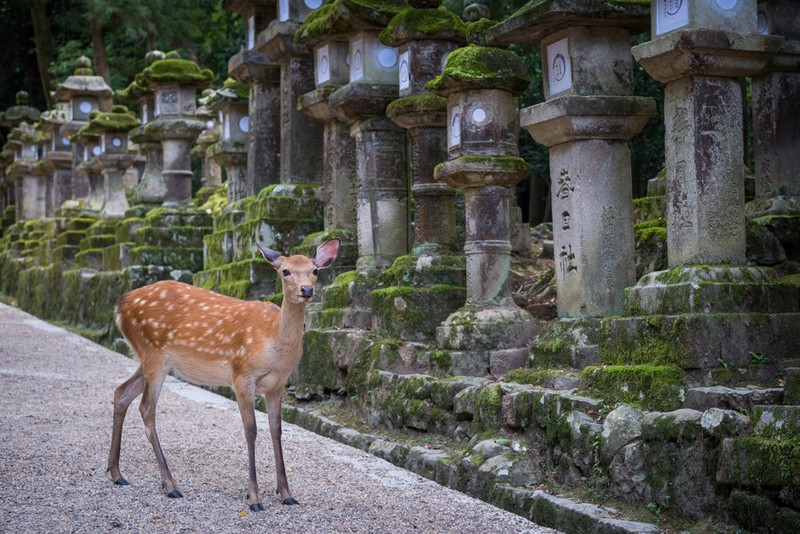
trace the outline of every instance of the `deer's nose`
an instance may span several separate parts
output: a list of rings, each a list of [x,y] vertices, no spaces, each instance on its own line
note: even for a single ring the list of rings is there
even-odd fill
[[[313,292],[314,290],[312,286],[301,286],[300,291],[300,296],[304,298],[310,298],[313,296]]]

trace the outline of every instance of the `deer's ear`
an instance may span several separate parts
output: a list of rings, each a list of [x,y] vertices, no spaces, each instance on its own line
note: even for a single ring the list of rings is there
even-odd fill
[[[271,249],[260,243],[255,244],[263,256],[275,269],[279,269],[282,262],[283,256],[278,252]]]
[[[334,238],[320,245],[317,249],[316,255],[313,261],[315,266],[319,269],[325,268],[331,265],[336,258],[339,248],[341,242],[339,238]]]

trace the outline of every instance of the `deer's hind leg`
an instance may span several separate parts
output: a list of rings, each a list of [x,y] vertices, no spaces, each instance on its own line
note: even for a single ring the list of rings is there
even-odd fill
[[[107,469],[114,484],[119,485],[126,485],[130,484],[121,476],[119,465],[122,431],[125,417],[129,406],[133,400],[143,393],[144,385],[144,379],[141,365],[130,378],[116,388],[114,394],[113,429]]]

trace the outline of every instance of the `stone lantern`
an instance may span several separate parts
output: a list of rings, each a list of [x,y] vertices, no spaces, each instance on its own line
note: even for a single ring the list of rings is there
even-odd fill
[[[249,107],[250,125],[248,151],[246,195],[254,195],[270,184],[278,183],[280,176],[280,138],[281,122],[280,99],[280,65],[272,62],[260,51],[256,48],[257,35],[267,29],[268,25],[277,18],[276,0],[230,0],[225,3],[226,9],[241,14],[247,21],[246,46],[238,53],[230,58],[228,65],[228,74],[239,83],[249,86]]]
[[[142,124],[129,132],[129,139],[137,144],[140,152],[145,157],[145,166],[134,196],[136,202],[155,204],[163,202],[165,191],[165,184],[163,176],[163,154],[161,141],[145,133],[146,126],[155,119],[155,92],[148,86],[143,73],[138,73],[134,81],[123,90],[119,91],[117,95],[121,100],[130,104],[138,104],[141,110],[141,120]],[[145,58],[148,65],[165,58],[165,53],[155,50],[147,53]]]
[[[163,200],[164,206],[185,206],[191,204],[191,145],[206,125],[195,118],[196,106],[196,91],[205,86],[213,79],[213,73],[207,69],[201,70],[197,64],[191,61],[182,59],[172,51],[165,58],[154,62],[142,72],[142,80],[155,92],[155,119],[144,126],[144,133],[162,143],[163,157],[163,173],[165,189]]]
[[[209,106],[217,93],[212,89],[204,89],[199,99],[200,107],[198,107],[196,115],[198,119],[205,122],[206,127],[200,134],[197,139],[193,152],[201,161],[202,166],[201,177],[201,183],[203,187],[215,188],[222,184],[222,172],[221,168],[209,154],[208,149],[220,140],[220,125],[218,121],[218,113],[212,110]]]
[[[103,203],[100,213],[100,218],[122,218],[129,207],[124,187],[123,178],[127,170],[136,160],[136,156],[128,150],[128,135],[129,131],[140,125],[140,121],[124,106],[114,106],[110,112],[100,112],[92,115],[89,123],[85,128],[87,133],[95,133],[100,135],[100,153],[95,158],[95,165],[100,168],[104,179],[103,196]]]
[[[747,205],[747,216],[755,218],[767,215],[800,215],[800,160],[797,156],[800,137],[800,122],[788,118],[800,116],[800,9],[800,3],[789,0],[769,0],[758,3],[757,32],[763,35],[778,35],[787,38],[786,45],[773,57],[765,71],[752,77],[752,95],[756,199]]]
[[[77,160],[73,159],[73,175],[79,177],[81,182],[86,184],[86,192],[83,199],[86,203],[87,214],[98,216],[105,200],[104,185],[104,180],[98,157],[102,152],[101,139],[98,133],[90,131],[85,126],[69,138],[74,146],[81,146],[81,151]]]
[[[348,40],[350,64],[348,83],[331,94],[328,100],[331,110],[339,120],[351,126],[350,134],[355,138],[358,189],[356,204],[359,259],[357,265],[360,271],[382,270],[390,266],[395,259],[408,252],[408,193],[404,130],[385,116],[386,105],[398,97],[398,68],[396,48],[381,43],[377,35],[404,6],[405,2],[383,2],[377,7],[365,2],[351,1],[345,7],[343,3],[334,3],[320,24],[324,27],[337,27],[340,35]]]
[[[248,114],[248,88],[229,78],[221,90],[217,91],[212,102],[209,102],[211,109],[219,114],[219,121],[221,130],[219,142],[209,148],[209,154],[217,164],[225,168],[228,184],[228,201],[232,203],[247,196],[247,169],[250,122]]]
[[[15,204],[17,208],[17,221],[37,219],[46,216],[46,188],[38,167],[38,157],[36,141],[36,132],[33,126],[23,121],[9,133],[8,139],[13,151],[13,161],[6,171],[7,176],[15,182]]]
[[[520,110],[520,123],[538,143],[549,147],[550,172],[558,314],[560,318],[596,318],[621,313],[624,290],[635,282],[635,262],[630,154],[627,142],[642,129],[657,110],[654,99],[633,96],[632,63],[630,57],[631,35],[646,30],[649,20],[647,7],[636,3],[598,5],[592,1],[575,1],[567,9],[559,2],[539,1],[536,9],[521,11],[487,32],[490,42],[504,44],[513,42],[540,45],[545,102]]]
[[[111,99],[113,92],[102,77],[94,75],[90,60],[83,56],[76,60],[76,67],[73,74],[56,87],[56,99],[69,102],[69,118],[60,128],[60,135],[71,140],[80,129],[88,122],[90,113],[95,110],[110,111],[112,103]],[[90,185],[85,173],[74,171],[83,160],[84,154],[84,147],[79,143],[73,142],[72,152],[73,181],[71,199],[86,199],[90,191]]]
[[[69,102],[56,101],[54,109],[42,113],[40,123],[42,130],[48,133],[50,140],[49,146],[42,158],[42,164],[50,174],[47,205],[53,210],[58,209],[64,201],[71,199],[72,191],[72,149],[70,140],[61,133],[61,127],[69,118]]]
[[[528,347],[536,332],[536,325],[532,316],[514,304],[509,286],[511,247],[508,191],[527,174],[529,167],[519,156],[517,137],[519,125],[515,99],[530,82],[520,58],[511,52],[499,49],[472,45],[457,50],[448,57],[443,74],[426,85],[428,90],[447,98],[448,150],[450,159],[436,167],[435,178],[463,191],[466,209],[466,305],[450,315],[437,330],[436,338],[441,348],[452,350],[453,366],[468,374],[502,373],[525,364],[528,354]]]
[[[40,119],[40,112],[29,105],[29,94],[24,91],[19,91],[16,95],[16,105],[9,108],[0,115],[0,126],[11,129],[8,139],[8,143],[3,148],[9,163],[5,170],[6,194],[9,204],[16,204],[16,220],[23,220],[39,216],[34,214],[36,202],[26,210],[22,204],[24,175],[29,175],[30,166],[35,164],[35,152],[30,143],[33,139],[33,130],[32,125]],[[23,140],[30,138],[27,147]]]
[[[317,21],[324,21],[331,11],[337,9],[334,4],[329,3],[308,15],[296,35],[299,41],[313,50],[315,88],[301,96],[298,101],[298,107],[310,117],[323,123],[323,154],[322,177],[325,203],[324,226],[326,230],[336,229],[355,232],[356,222],[355,192],[356,188],[356,167],[355,144],[350,134],[350,127],[339,119],[332,111],[329,102],[330,95],[349,81],[348,42],[346,38],[320,25]]]
[[[314,88],[314,68],[310,48],[295,41],[294,36],[311,8],[306,4],[318,6],[322,4],[317,0],[279,0],[278,20],[273,22],[257,36],[256,47],[272,62],[280,65],[281,86],[280,95],[281,122],[280,127],[280,183],[319,183],[322,172],[322,125],[298,109],[297,104],[298,98]]]

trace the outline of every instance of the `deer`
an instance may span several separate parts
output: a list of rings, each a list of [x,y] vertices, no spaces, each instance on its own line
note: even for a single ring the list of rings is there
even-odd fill
[[[154,451],[164,491],[169,498],[183,498],[166,462],[156,430],[156,407],[165,378],[170,371],[190,383],[203,386],[230,386],[234,392],[244,428],[249,464],[247,501],[252,512],[265,511],[258,488],[255,460],[255,443],[257,432],[255,413],[255,395],[262,395],[265,400],[274,455],[277,480],[277,493],[284,505],[298,505],[289,488],[283,457],[281,411],[284,390],[290,374],[301,358],[305,308],[314,295],[319,270],[329,267],[338,255],[340,240],[335,238],[319,245],[314,258],[298,255],[284,256],[259,242],[256,246],[267,262],[278,272],[283,288],[282,307],[263,301],[245,301],[176,281],[160,281],[122,294],[115,306],[116,324],[140,365],[133,375],[115,389],[113,403],[113,427],[107,470],[114,484],[124,486],[129,484],[121,474],[119,465],[122,431],[127,408],[141,394],[140,409],[147,438]]]

